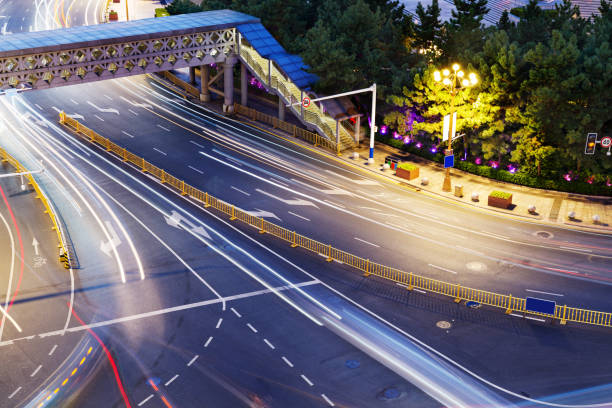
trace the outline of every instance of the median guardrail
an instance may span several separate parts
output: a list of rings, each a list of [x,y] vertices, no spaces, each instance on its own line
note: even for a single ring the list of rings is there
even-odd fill
[[[17,172],[22,174],[27,179],[29,184],[33,187],[36,193],[36,198],[41,200],[45,210],[44,212],[49,216],[52,224],[52,228],[57,234],[59,254],[59,260],[67,270],[68,269],[73,266],[74,258],[69,250],[63,238],[59,223],[53,208],[50,204],[45,194],[43,193],[35,179],[21,163],[2,148],[0,148],[0,161],[9,163]]]
[[[310,238],[250,214],[233,205],[204,192],[169,174],[164,170],[148,162],[143,158],[130,152],[61,112],[59,122],[73,129],[92,143],[96,144],[115,154],[125,162],[131,163],[142,171],[150,174],[164,184],[171,186],[180,194],[191,197],[200,202],[206,208],[213,208],[229,216],[231,220],[238,220],[258,229],[260,233],[267,233],[290,243],[292,247],[300,247],[316,254],[324,256],[328,262],[334,261],[347,265],[362,272],[364,276],[374,276],[403,285],[410,290],[415,288],[449,297],[458,303],[463,300],[477,302],[481,304],[502,309],[507,313],[516,312],[533,315],[537,315],[560,320],[563,325],[568,321],[601,326],[612,327],[612,313],[556,305],[554,314],[549,315],[526,310],[526,299],[463,286],[422,276],[377,263],[370,259],[366,259]]]

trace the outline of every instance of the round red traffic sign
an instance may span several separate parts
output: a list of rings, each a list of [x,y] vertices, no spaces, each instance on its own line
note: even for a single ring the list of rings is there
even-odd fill
[[[603,137],[600,142],[602,147],[606,148],[611,146],[612,144],[612,138],[610,137]]]
[[[304,97],[302,103],[302,104],[304,108],[308,108],[309,107],[311,102],[309,97]]]

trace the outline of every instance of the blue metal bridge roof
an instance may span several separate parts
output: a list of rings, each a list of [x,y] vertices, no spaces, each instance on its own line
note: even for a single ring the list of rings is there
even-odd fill
[[[263,25],[259,23],[253,23],[241,24],[236,27],[257,52],[264,58],[272,59],[289,77],[291,81],[301,88],[309,86],[317,80],[316,76],[307,72],[308,67],[299,56],[288,54],[278,42],[266,29]]]

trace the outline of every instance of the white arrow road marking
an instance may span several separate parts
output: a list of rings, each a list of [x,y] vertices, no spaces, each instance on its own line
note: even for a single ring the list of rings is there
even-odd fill
[[[274,218],[280,221],[283,221],[272,212],[266,211],[265,211],[258,209],[254,209],[258,211],[244,211],[251,215],[255,217],[266,218]]]
[[[34,246],[35,254],[38,255],[39,255],[39,253],[38,249],[39,243],[36,239],[35,236],[32,242],[33,248]]]
[[[344,176],[330,170],[326,170],[326,172],[331,174],[339,178],[347,180],[360,185],[381,185],[377,181],[365,179],[353,179],[349,177]]]
[[[108,113],[115,113],[118,115],[120,115],[119,111],[115,108],[101,108],[96,105],[90,101],[87,101],[88,104],[96,109],[101,112]]]
[[[266,195],[279,201],[283,202],[288,205],[299,206],[312,206],[318,209],[320,208],[315,204],[310,201],[299,199],[285,199],[275,196],[272,194],[267,192],[260,189],[256,189],[256,191],[262,194]]]
[[[78,119],[85,120],[84,116],[76,113],[72,113],[74,114],[65,114],[69,117],[73,119]],[[60,109],[54,106],[52,106],[52,109],[59,113],[62,112]]]
[[[110,257],[111,255],[111,251],[115,248],[119,246],[122,242],[113,227],[111,222],[105,220],[105,224],[108,230],[111,237],[111,240],[107,242],[102,241],[100,245],[100,250]]]
[[[201,226],[196,227],[193,223],[182,216],[181,214],[174,210],[172,210],[170,217],[164,217],[167,224],[173,227],[177,228],[181,228],[192,231],[192,232],[201,236],[209,240],[213,240],[212,239],[208,232]]]
[[[120,98],[126,102],[132,105],[132,106],[146,108],[152,108],[152,105],[148,104],[133,102],[135,101],[131,101],[126,98],[122,96]]]

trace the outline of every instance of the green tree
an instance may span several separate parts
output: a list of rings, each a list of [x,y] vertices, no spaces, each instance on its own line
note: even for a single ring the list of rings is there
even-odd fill
[[[430,60],[436,57],[439,49],[441,49],[442,43],[442,24],[440,18],[440,9],[438,0],[432,0],[432,4],[424,8],[420,2],[417,4],[416,13],[419,23],[414,27],[415,35],[415,40],[414,44],[417,49],[422,50]]]
[[[165,7],[169,14],[174,15],[179,14],[192,13],[202,11],[201,6],[196,4],[189,0],[175,0]]]

